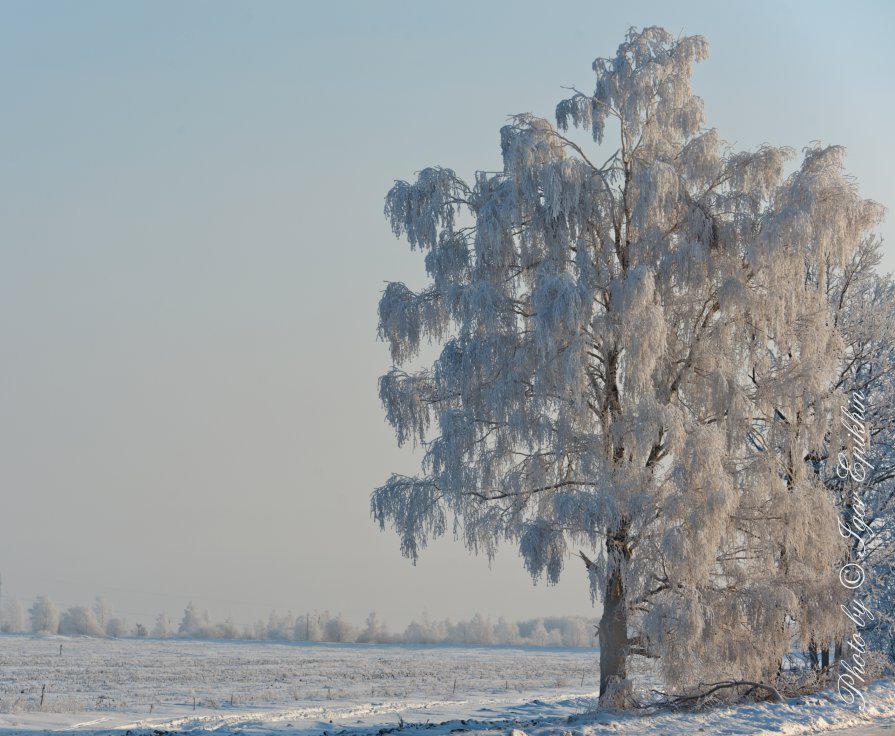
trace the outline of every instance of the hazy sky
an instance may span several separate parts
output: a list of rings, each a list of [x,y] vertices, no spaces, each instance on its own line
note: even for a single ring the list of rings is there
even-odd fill
[[[807,3],[568,2],[475,2],[427,3],[37,2],[0,2],[0,287],[0,569],[3,597],[48,594],[63,606],[89,603],[101,593],[133,623],[165,610],[178,618],[187,601],[245,624],[276,609],[340,611],[359,622],[373,608],[396,626],[421,613],[466,618],[476,611],[518,619],[560,613],[593,615],[582,565],[572,562],[560,587],[532,586],[513,549],[503,549],[492,568],[448,539],[427,551],[416,568],[400,556],[396,536],[379,532],[369,518],[368,494],[393,471],[413,472],[417,457],[397,449],[378,403],[375,380],[388,368],[388,348],[376,340],[376,305],[386,279],[421,283],[422,260],[393,237],[381,212],[390,184],[430,164],[451,166],[462,175],[499,167],[499,129],[510,113],[529,111],[549,118],[566,85],[592,88],[592,58],[613,54],[628,26],[656,25],[709,38],[712,56],[695,70],[695,89],[705,99],[708,123],[743,149],[767,142],[800,148],[813,140],[847,145],[849,167],[868,196],[895,207],[893,6],[887,2]]]

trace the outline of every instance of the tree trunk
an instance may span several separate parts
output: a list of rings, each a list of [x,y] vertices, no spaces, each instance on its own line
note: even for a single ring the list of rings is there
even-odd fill
[[[819,669],[819,664],[818,651],[816,642],[812,639],[809,644],[808,649],[808,655],[812,670],[816,670]]]
[[[821,651],[821,667],[823,671],[829,669],[830,663],[830,649],[828,644]]]
[[[622,575],[620,565],[616,565],[611,571],[608,578],[603,603],[603,610],[599,629],[600,651],[600,697],[605,694],[610,683],[615,680],[624,680],[626,676],[627,616]]]
[[[628,643],[627,610],[626,592],[624,585],[624,564],[632,557],[628,538],[629,520],[623,517],[617,529],[607,531],[606,547],[607,551],[608,573],[603,603],[603,612],[600,624],[600,698],[604,696],[612,684],[626,680],[626,659]]]

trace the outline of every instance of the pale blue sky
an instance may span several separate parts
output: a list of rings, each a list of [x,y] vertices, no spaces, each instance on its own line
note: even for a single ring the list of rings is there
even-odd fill
[[[165,609],[178,615],[187,601],[245,623],[276,609],[341,611],[359,621],[374,607],[396,625],[421,612],[466,617],[477,611],[511,617],[592,612],[582,569],[573,564],[558,589],[533,588],[509,548],[491,569],[450,542],[438,545],[414,568],[399,556],[396,537],[378,532],[368,517],[368,493],[394,470],[412,472],[415,458],[395,448],[376,398],[376,379],[388,366],[387,348],[375,340],[376,304],[385,280],[421,281],[422,261],[391,236],[381,210],[390,183],[431,164],[449,165],[463,175],[499,166],[499,129],[509,114],[526,111],[550,117],[564,85],[592,86],[591,60],[613,53],[628,26],[656,25],[707,37],[713,51],[694,76],[711,124],[741,148],[768,142],[800,148],[813,140],[842,143],[865,195],[895,206],[891,29],[895,16],[889,3],[566,2],[433,3],[61,2],[0,2],[0,269],[0,475],[5,501],[0,523],[0,566],[4,595],[48,594],[67,607],[103,594],[133,621]]]

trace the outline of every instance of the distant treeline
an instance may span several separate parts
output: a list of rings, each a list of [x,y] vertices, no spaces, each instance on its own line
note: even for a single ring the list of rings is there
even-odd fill
[[[101,597],[91,606],[73,606],[62,611],[47,596],[39,596],[27,611],[21,602],[14,599],[8,602],[0,622],[1,631],[11,633],[60,634],[69,636],[183,638],[334,642],[548,646],[555,647],[589,647],[595,644],[593,621],[583,617],[551,617],[512,622],[501,617],[496,622],[477,613],[469,621],[434,620],[424,613],[419,621],[413,621],[401,632],[393,633],[374,611],[368,616],[363,626],[358,626],[338,614],[332,616],[329,612],[300,614],[271,612],[267,621],[260,620],[250,625],[238,625],[229,619],[213,623],[207,611],[199,612],[191,602],[177,624],[166,614],[160,612],[151,628],[138,623],[132,627]]]

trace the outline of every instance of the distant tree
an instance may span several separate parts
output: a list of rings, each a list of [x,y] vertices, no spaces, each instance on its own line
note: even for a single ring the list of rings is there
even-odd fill
[[[58,608],[52,600],[46,596],[40,595],[34,602],[29,610],[30,619],[32,632],[38,634],[54,634],[58,633],[60,618],[60,614]]]
[[[484,645],[493,644],[495,639],[492,625],[489,619],[485,618],[482,614],[477,612],[473,617],[464,627],[462,638],[466,643]]]
[[[210,638],[212,635],[212,625],[208,611],[203,611],[200,615],[196,610],[194,604],[190,602],[184,612],[184,614],[178,628],[178,636],[201,638]]]
[[[106,621],[105,631],[107,636],[118,638],[126,637],[128,633],[128,627],[125,619],[116,616],[111,618]]]
[[[434,644],[448,640],[452,626],[450,620],[438,621],[431,619],[427,611],[424,611],[419,622],[415,620],[410,623],[405,630],[403,637],[405,641],[415,643]]]
[[[340,614],[335,617],[328,620],[325,625],[324,636],[325,641],[334,642],[353,642],[357,640],[358,634],[357,628]]]
[[[265,634],[265,638],[276,640],[290,640],[293,636],[295,628],[295,619],[291,612],[283,614],[279,614],[275,611],[270,612]]]
[[[222,624],[217,625],[216,629],[218,630],[220,638],[229,639],[239,639],[239,633],[238,628],[232,619],[229,616]]]
[[[302,621],[300,617],[296,622],[295,632],[297,640],[310,641],[323,641],[325,638],[324,626],[326,621],[330,620],[330,613],[327,611],[322,614],[313,613],[307,613]]]
[[[579,647],[587,648],[593,645],[594,632],[592,624],[588,620],[581,618],[569,618],[562,621],[560,625],[562,646]]]
[[[822,452],[843,395],[831,389],[845,353],[842,333],[829,317],[828,279],[843,272],[856,248],[883,216],[880,206],[862,199],[843,169],[843,148],[812,145],[789,175],[785,166],[793,151],[766,145],[752,152],[732,152],[715,129],[705,129],[702,101],[691,92],[691,67],[709,53],[706,41],[651,28],[630,31],[614,57],[595,60],[596,86],[592,95],[576,91],[556,107],[556,125],[526,113],[501,130],[502,171],[478,172],[470,185],[446,168],[424,168],[414,183],[396,182],[384,207],[395,233],[424,253],[429,284],[416,293],[400,282],[387,285],[379,306],[379,333],[389,344],[394,367],[380,379],[380,397],[399,444],[422,443],[425,453],[420,476],[394,475],[372,494],[371,509],[378,523],[399,533],[402,552],[415,561],[429,541],[451,529],[471,550],[492,557],[500,540],[514,540],[531,575],[555,584],[572,552],[583,549],[593,597],[600,600],[600,691],[606,702],[627,702],[629,657],[655,659],[668,690],[679,692],[718,679],[774,680],[792,643],[791,622],[811,622],[815,639],[840,637],[843,618],[814,616],[824,605],[836,609],[843,592],[833,571],[843,552],[832,495],[804,459]],[[410,365],[426,340],[442,345],[432,368]],[[598,145],[615,140],[601,156],[570,127],[586,130]]]
[[[369,614],[365,623],[365,627],[358,637],[358,642],[371,643],[383,643],[390,640],[387,624],[379,618],[378,614],[374,611]]]
[[[534,626],[529,635],[529,642],[535,646],[548,646],[551,640],[550,635],[545,626],[543,619],[539,619],[535,622]]]
[[[264,621],[258,619],[248,630],[248,634],[247,638],[255,640],[262,640],[266,638],[267,634],[267,627]]]
[[[401,637],[401,640],[406,643],[435,643],[427,640],[426,633],[421,625],[417,621],[413,620],[406,627]]]
[[[147,637],[148,632],[145,626],[141,623],[137,623],[134,630],[134,634],[136,637],[143,638]]]
[[[500,617],[494,629],[494,638],[496,643],[509,645],[518,643],[520,640],[518,624],[507,621],[504,617]]]
[[[114,610],[108,600],[103,596],[96,596],[93,608],[94,613],[100,627],[105,630],[108,622],[114,615]]]
[[[100,625],[93,610],[82,606],[75,606],[67,609],[60,617],[58,628],[60,634],[72,636],[77,635],[99,637],[104,635],[104,629]]]
[[[5,614],[3,618],[3,631],[9,633],[21,633],[27,631],[26,612],[24,606],[20,600],[16,598],[7,600]]]
[[[152,636],[156,638],[167,638],[173,635],[173,626],[169,617],[164,613],[159,613],[155,619],[152,630]]]

